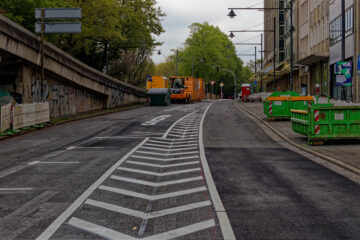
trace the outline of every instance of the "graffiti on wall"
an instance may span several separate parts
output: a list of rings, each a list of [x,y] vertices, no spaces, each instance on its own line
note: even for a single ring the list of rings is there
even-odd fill
[[[110,107],[114,107],[122,105],[124,100],[124,95],[123,91],[114,89],[112,89],[111,92],[110,96],[108,97],[110,97],[110,101],[109,103]]]
[[[41,81],[32,76],[32,83],[31,87],[32,101],[35,102],[48,101],[50,104],[50,117],[55,118],[72,115],[83,112],[99,109],[103,108],[103,99],[100,97],[90,93],[85,90],[66,85],[54,80],[48,79],[44,80],[43,87],[43,97],[41,97]],[[118,101],[117,100],[114,96],[114,101]]]
[[[37,79],[35,79],[34,75],[32,78],[31,84],[32,102],[35,103],[41,102],[48,98],[49,92],[49,88],[48,84],[46,80],[43,83],[43,97],[41,97],[41,81]]]

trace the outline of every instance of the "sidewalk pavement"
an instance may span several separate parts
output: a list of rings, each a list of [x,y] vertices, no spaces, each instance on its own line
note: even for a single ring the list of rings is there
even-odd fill
[[[242,102],[239,104],[250,112],[256,115],[265,121],[271,126],[297,144],[308,149],[333,158],[339,161],[349,165],[359,170],[360,172],[360,142],[353,142],[348,144],[340,141],[334,142],[328,145],[318,146],[309,146],[307,142],[307,137],[306,137],[292,131],[291,121],[281,121],[267,122],[266,116],[263,112],[263,103],[244,103]]]

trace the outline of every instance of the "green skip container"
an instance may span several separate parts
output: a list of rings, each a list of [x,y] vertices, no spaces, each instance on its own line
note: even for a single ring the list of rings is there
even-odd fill
[[[293,131],[308,137],[308,142],[310,145],[321,144],[328,140],[358,139],[360,139],[360,106],[333,106],[333,104],[316,104],[306,111],[302,110],[291,110],[292,116],[291,118]]]
[[[289,120],[291,119],[291,111],[292,109],[299,110],[306,110],[314,104],[314,98],[310,96],[273,96],[275,97],[269,96],[264,103],[264,113],[267,117],[267,121],[272,121],[280,119],[284,119]]]
[[[148,90],[149,101],[151,106],[167,106],[171,104],[171,92],[169,88],[152,88]]]

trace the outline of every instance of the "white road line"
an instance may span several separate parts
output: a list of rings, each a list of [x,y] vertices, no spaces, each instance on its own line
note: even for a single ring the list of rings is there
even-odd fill
[[[40,161],[37,163],[35,164],[77,164],[81,163],[79,161],[67,162],[48,162],[50,161],[46,162],[44,161]]]
[[[176,144],[192,143],[198,143],[198,141],[196,140],[187,141],[179,142],[170,142],[173,140],[177,140],[175,139],[167,139],[167,142],[158,141],[154,140],[149,140],[149,142],[158,143],[164,144],[170,146],[170,145],[173,146],[177,146]]]
[[[196,151],[189,152],[173,153],[158,153],[154,152],[142,151],[138,151],[135,153],[138,153],[150,155],[165,156],[169,156],[182,155],[197,154],[200,152]]]
[[[89,232],[106,239],[117,240],[133,240],[138,239],[122,233],[90,222],[73,217],[72,217],[68,223],[70,225],[76,228]]]
[[[143,166],[155,167],[162,168],[168,168],[173,167],[184,166],[198,164],[199,162],[197,161],[189,162],[174,164],[168,164],[164,165],[156,164],[147,163],[134,161],[126,161],[126,163],[128,163]]]
[[[194,159],[199,158],[199,155],[197,155],[186,157],[170,158],[165,158],[167,159],[161,158],[152,157],[142,156],[132,155],[131,157],[133,158],[144,159],[160,161],[175,161],[179,160]]]
[[[197,144],[198,142],[199,141],[194,141],[193,140],[189,141],[175,142],[174,141],[172,146],[171,144],[171,147],[184,146],[190,144]],[[173,140],[178,140],[176,139],[170,139]]]
[[[137,198],[146,199],[144,200],[154,201],[162,199],[169,198],[186,195],[199,192],[206,191],[207,189],[206,187],[202,187],[194,188],[186,190],[179,191],[168,193],[156,195],[150,195],[136,192],[130,191],[123,189],[105,186],[101,185],[99,189],[116,193],[120,194]]]
[[[112,204],[106,203],[89,199],[85,201],[85,205],[86,204],[104,209],[122,214],[144,219],[149,219],[156,218],[181,212],[188,211],[194,209],[200,208],[211,205],[211,201],[206,201],[194,203],[177,207],[167,209],[159,211],[148,213],[143,212],[126,208]]]
[[[167,136],[174,126],[175,126],[184,119],[193,114],[199,111],[195,111],[193,112],[192,112],[186,115],[179,119],[173,124],[171,126],[163,135],[162,138],[167,138]]]
[[[78,147],[79,146],[89,142],[95,139],[96,138],[91,138],[87,140],[75,145],[76,146],[71,146],[65,149],[67,150],[71,150]]]
[[[198,127],[183,127],[175,126],[173,129],[173,130],[177,129],[178,130],[198,130]]]
[[[197,149],[197,147],[184,148],[172,149],[166,148],[168,149],[158,148],[150,147],[146,147],[142,146],[141,149],[145,149],[158,151],[169,152],[179,151],[192,150]]]
[[[118,170],[129,172],[137,173],[142,174],[144,174],[156,176],[168,176],[181,174],[185,173],[196,172],[201,170],[201,168],[185,169],[186,170],[173,171],[169,172],[161,173],[150,171],[148,171],[137,169],[123,167],[119,167]]]
[[[186,133],[193,133],[198,131],[196,130],[180,130],[174,129],[170,132],[173,133],[183,134]]]
[[[216,212],[219,220],[220,226],[224,239],[231,240],[236,239],[225,209],[222,203],[214,182],[206,157],[205,152],[203,140],[203,126],[206,115],[213,103],[211,103],[206,109],[201,119],[200,126],[199,131],[200,129],[199,136],[199,141],[200,157],[206,181],[209,188],[210,195]]]
[[[0,178],[2,178],[14,173],[15,173],[22,170],[32,164],[25,164],[27,165],[22,165],[11,168],[6,170],[2,172],[0,172]]]
[[[171,141],[175,141],[182,140],[180,141],[189,140],[193,140],[198,139],[194,137],[193,139],[193,137],[187,138],[186,136],[186,138],[182,136],[172,136],[177,138],[167,138]]]
[[[83,202],[106,180],[111,174],[139,148],[150,138],[145,138],[141,143],[125,155],[108,170],[93,184],[72,204],[57,218],[52,222],[50,226],[48,226],[46,230],[40,234],[41,235],[37,237],[37,240],[44,240],[49,239],[66,220],[67,219],[73,214],[76,209],[80,207]]]
[[[126,182],[131,183],[148,186],[157,187],[172,185],[180,184],[189,182],[198,181],[203,179],[202,176],[190,178],[188,178],[177,180],[161,182],[158,183],[141,180],[130,178],[113,175],[110,178],[112,179]]]
[[[197,137],[198,135],[199,134],[188,132],[186,133],[180,133],[182,134],[178,133],[176,133],[172,134],[174,133],[169,133],[168,136],[180,137],[184,138],[185,137]]]
[[[0,188],[0,191],[30,191],[34,188]]]
[[[70,225],[77,228],[91,233],[98,236],[102,237],[106,239],[115,240],[134,240],[138,239],[114,230],[92,223],[78,218],[72,217],[68,223]],[[140,238],[143,240],[160,240],[171,239],[179,237],[210,228],[215,226],[215,221],[213,219],[190,225],[177,229],[167,232],[158,234],[144,238]]]
[[[173,149],[177,149],[175,148],[179,147],[182,148],[180,147],[193,146],[198,146],[198,144],[194,144],[178,145],[171,145],[167,146],[169,145],[165,145],[153,144],[147,143],[144,145],[148,146],[163,147],[167,147]]]
[[[184,141],[185,139],[174,139],[170,138],[172,139],[165,139],[168,141],[173,141],[175,143],[180,141]],[[189,139],[189,140],[193,140],[194,141],[199,139],[197,138],[187,138],[186,140]],[[159,138],[154,138],[157,139]]]
[[[180,127],[178,126],[184,127],[188,127],[186,128],[192,127],[196,127],[196,125],[194,124],[178,124],[175,126]]]
[[[190,225],[177,229],[167,232],[155,235],[145,238],[142,239],[145,240],[156,240],[163,239],[161,240],[168,239],[172,239],[187,235],[193,233],[207,229],[213,227],[215,227],[215,222],[213,219],[209,220]]]

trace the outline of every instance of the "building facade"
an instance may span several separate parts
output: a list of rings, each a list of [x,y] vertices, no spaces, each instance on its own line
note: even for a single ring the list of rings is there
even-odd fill
[[[355,32],[354,23],[354,15],[355,11],[354,4],[354,0],[345,0],[345,40],[343,49],[342,24],[342,0],[332,1],[329,8],[330,12],[329,26],[330,36],[330,79],[331,97],[335,99],[351,101],[355,95],[354,92],[355,88],[354,87],[356,81],[354,68],[356,55],[355,50],[355,42],[356,38],[354,32]],[[340,65],[345,66],[339,63],[343,63],[348,66],[349,76],[340,75],[339,69]]]
[[[343,56],[342,49],[342,12],[341,4],[342,0],[293,0],[293,59],[294,63],[293,72],[293,90],[305,95],[319,95],[328,96],[335,99],[359,102],[360,47],[360,31],[359,27],[360,19],[360,1],[352,0],[345,0],[345,56]],[[275,45],[276,63],[276,88],[282,90],[287,90],[291,88],[290,83],[289,72],[290,50],[290,0],[279,1],[267,0],[265,3],[265,8],[280,8],[277,10],[269,10],[264,12],[264,23],[265,30],[270,30],[274,28],[272,19],[276,18],[276,41]],[[268,74],[267,91],[273,91],[275,85],[270,76],[273,71],[270,65],[273,65],[274,44],[273,32],[265,31],[264,41],[265,63],[263,74]],[[344,74],[338,72],[339,65],[343,66],[343,69],[350,68],[351,79],[348,75],[344,81]]]

